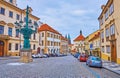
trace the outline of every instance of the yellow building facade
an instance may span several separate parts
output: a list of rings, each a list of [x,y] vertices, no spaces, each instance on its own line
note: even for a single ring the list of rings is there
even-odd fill
[[[120,26],[120,13],[119,8],[120,10],[119,4],[120,6],[120,1],[118,0],[107,0],[109,1],[105,4],[107,5],[102,5],[102,11],[99,17],[98,18],[100,26],[100,31],[101,35],[100,39],[101,43],[101,53],[102,53],[101,57],[105,60],[107,60],[118,63],[119,65],[120,63],[120,49],[119,51],[120,47],[120,30],[119,32]]]
[[[85,38],[85,50],[89,55],[91,51],[91,53],[94,51],[98,50],[99,47],[100,49],[100,36],[99,38],[100,33],[99,30],[98,30],[94,32],[89,35]]]
[[[16,4],[16,0],[0,0],[0,56],[18,56],[20,53],[20,48],[24,47],[23,46],[23,35],[19,33],[17,29],[16,28],[14,23],[17,21],[18,23],[21,19],[24,23],[25,25],[25,17],[26,17],[25,13],[26,9],[22,9],[18,8]],[[31,47],[31,49],[33,49],[32,53],[33,51],[33,53],[37,52],[37,48],[39,45],[39,34],[37,33],[32,35],[30,40],[31,42],[30,41]],[[32,22],[33,24],[38,23],[36,22],[40,19],[39,18],[33,15],[32,14],[32,10],[30,7],[30,9],[29,12],[30,10],[29,18]]]

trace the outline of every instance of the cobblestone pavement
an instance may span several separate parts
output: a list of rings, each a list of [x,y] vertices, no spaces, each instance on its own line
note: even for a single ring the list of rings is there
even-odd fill
[[[96,68],[95,70],[88,67],[83,63],[80,62],[72,56],[66,56],[62,57],[55,57],[45,58],[41,58],[33,59],[33,62],[29,63],[21,63],[20,64],[19,59],[14,59],[4,60],[0,60],[0,78],[103,78],[98,76],[99,74],[100,70],[99,68],[96,72]],[[103,77],[106,78],[110,78],[108,77]],[[120,77],[118,75],[118,77],[116,76],[118,78]],[[98,70],[99,72],[97,72]]]

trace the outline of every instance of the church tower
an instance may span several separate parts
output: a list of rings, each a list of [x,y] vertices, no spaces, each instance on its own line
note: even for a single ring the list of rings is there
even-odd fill
[[[16,1],[18,0],[4,0],[15,6],[17,6]]]

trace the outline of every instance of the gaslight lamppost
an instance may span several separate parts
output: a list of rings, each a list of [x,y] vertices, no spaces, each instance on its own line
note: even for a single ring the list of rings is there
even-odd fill
[[[18,28],[20,33],[23,35],[24,41],[23,47],[20,51],[20,61],[22,62],[29,63],[27,62],[32,62],[33,61],[31,56],[32,54],[32,49],[30,47],[30,40],[29,40],[32,34],[37,32],[38,24],[37,26],[37,22],[34,26],[30,26],[30,24],[32,24],[31,20],[29,20],[29,8],[27,5],[26,16],[26,21],[24,26],[22,21],[18,22],[20,23],[16,22],[15,21],[16,28]]]

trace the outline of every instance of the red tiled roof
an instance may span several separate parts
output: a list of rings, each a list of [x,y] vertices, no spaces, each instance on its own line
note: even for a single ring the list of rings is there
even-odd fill
[[[45,31],[49,31],[54,33],[62,35],[60,33],[48,25],[47,24],[43,24],[38,28],[38,32]]]
[[[68,41],[68,39],[67,39],[61,35],[61,40],[65,40]]]
[[[81,34],[76,38],[75,37],[74,41],[82,41],[86,38]]]
[[[89,40],[89,42],[100,37],[100,32],[98,32],[98,33],[94,35],[94,37]]]

